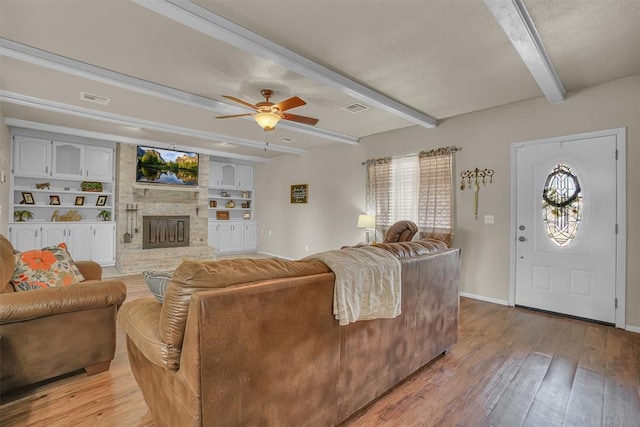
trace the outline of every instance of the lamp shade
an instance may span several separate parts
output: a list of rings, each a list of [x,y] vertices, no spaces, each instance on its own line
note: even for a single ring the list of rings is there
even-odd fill
[[[375,228],[375,216],[373,215],[360,214],[358,217],[357,227],[360,228]]]
[[[280,120],[281,116],[277,114],[268,112],[262,112],[254,115],[254,118],[258,125],[264,129],[267,130],[273,129]]]

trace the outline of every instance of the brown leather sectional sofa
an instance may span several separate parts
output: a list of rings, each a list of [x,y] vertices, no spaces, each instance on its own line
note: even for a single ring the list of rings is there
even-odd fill
[[[126,298],[126,286],[121,281],[101,280],[102,269],[97,263],[90,261],[79,261],[75,263],[87,281],[72,285],[19,292],[15,292],[10,282],[16,264],[13,246],[5,237],[0,235],[0,392],[5,392],[84,368],[88,375],[108,370],[115,353],[116,337],[116,311]]]
[[[340,327],[331,312],[335,275],[320,261],[298,261],[237,259],[206,263],[184,262],[175,272],[162,304],[153,299],[138,299],[125,304],[120,311],[118,321],[127,335],[127,344],[131,367],[157,426],[330,426],[338,424],[455,344],[457,340],[460,251],[435,242],[409,242],[379,245],[395,254],[402,262],[402,313],[398,318],[364,321]]]

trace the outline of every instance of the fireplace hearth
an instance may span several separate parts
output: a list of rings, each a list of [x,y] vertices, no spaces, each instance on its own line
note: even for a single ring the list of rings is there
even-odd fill
[[[142,249],[182,247],[189,247],[189,216],[178,216],[172,215],[170,216],[143,216],[143,234]]]

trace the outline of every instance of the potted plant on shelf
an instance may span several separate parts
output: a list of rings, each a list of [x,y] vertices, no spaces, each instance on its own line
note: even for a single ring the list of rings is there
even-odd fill
[[[82,191],[93,192],[102,192],[103,190],[103,184],[100,182],[84,181],[82,182],[81,183],[81,189]]]
[[[18,211],[14,211],[14,219],[19,222],[23,222],[28,221],[33,219],[33,215],[32,212],[25,210],[16,210]]]
[[[97,214],[97,218],[101,220],[102,221],[110,221],[111,219],[111,212],[108,210],[102,210]]]

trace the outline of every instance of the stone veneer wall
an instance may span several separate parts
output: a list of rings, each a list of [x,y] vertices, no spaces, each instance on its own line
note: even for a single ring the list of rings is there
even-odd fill
[[[199,186],[191,191],[176,190],[169,187],[135,188],[136,158],[136,145],[118,144],[116,152],[117,163],[116,172],[116,267],[122,273],[129,273],[147,270],[171,270],[180,264],[184,258],[193,259],[216,259],[216,250],[208,246],[208,198],[209,160],[207,155],[199,155]],[[190,215],[190,246],[179,248],[142,249],[142,217],[149,215]],[[127,229],[127,204],[137,204],[137,212],[128,213],[129,225]],[[124,234],[130,232],[133,227],[132,243],[124,243]],[[139,230],[135,232],[136,225]]]

